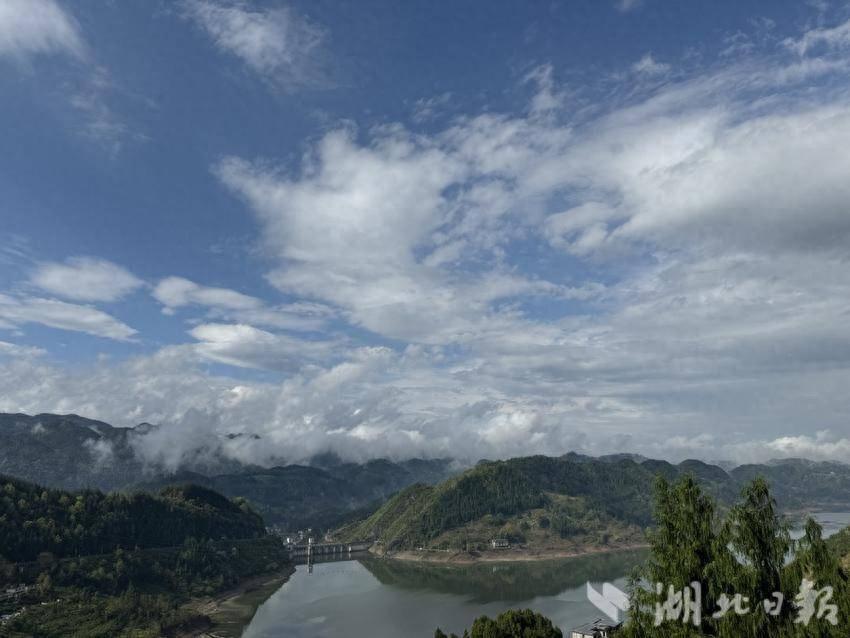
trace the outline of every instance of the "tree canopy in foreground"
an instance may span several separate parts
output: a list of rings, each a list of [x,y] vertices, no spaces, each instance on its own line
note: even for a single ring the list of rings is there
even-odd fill
[[[662,478],[657,479],[654,508],[655,526],[650,535],[650,557],[631,577],[629,619],[616,633],[623,638],[842,638],[850,635],[850,588],[839,558],[822,537],[822,528],[812,519],[807,520],[802,538],[792,541],[788,523],[780,513],[766,481],[758,477],[744,487],[738,503],[722,514],[713,498],[702,491],[693,476],[685,476],[672,483]],[[463,634],[465,638],[551,638],[563,635],[548,619],[529,610],[510,610],[494,620],[482,616]],[[448,638],[438,628],[434,638]]]

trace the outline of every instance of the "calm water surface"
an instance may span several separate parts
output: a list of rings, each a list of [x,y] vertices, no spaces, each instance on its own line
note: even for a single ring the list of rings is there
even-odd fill
[[[528,607],[544,614],[565,630],[599,617],[599,613],[586,599],[585,583],[611,582],[623,588],[629,571],[646,557],[645,552],[623,552],[572,559],[519,563],[485,563],[466,566],[425,564],[367,558],[351,561],[315,564],[311,574],[303,564],[287,583],[261,606],[243,636],[249,638],[431,638],[438,624],[445,632],[462,633],[480,614],[494,616],[509,608]],[[850,512],[816,514],[827,537],[850,524]]]
[[[518,563],[493,563],[464,566],[424,564],[369,558],[343,562],[315,564],[311,574],[303,564],[288,582],[260,607],[244,635],[251,638],[269,637],[304,638],[431,638],[438,624],[445,631],[460,633],[482,614],[493,616],[509,608],[530,607],[548,616],[561,627],[572,627],[600,616],[586,599],[584,583],[610,581],[623,587],[628,571],[646,555],[642,552],[625,552],[576,559]]]

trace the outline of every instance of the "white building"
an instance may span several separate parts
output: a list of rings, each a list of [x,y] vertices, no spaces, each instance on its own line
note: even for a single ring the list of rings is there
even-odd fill
[[[595,621],[572,629],[568,638],[611,638],[614,636],[621,625],[619,624],[612,624],[598,619]]]

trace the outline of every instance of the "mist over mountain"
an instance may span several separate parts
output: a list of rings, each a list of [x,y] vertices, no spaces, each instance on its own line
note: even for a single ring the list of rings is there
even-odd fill
[[[224,454],[225,439],[221,444],[197,448],[193,454],[183,456],[178,464],[165,463],[149,454],[149,441],[159,436],[160,428],[146,422],[130,428],[115,427],[107,423],[75,415],[40,414],[33,416],[22,414],[0,414],[0,436],[4,442],[0,450],[0,472],[56,488],[73,489],[92,487],[105,490],[125,488],[147,478],[171,473],[176,469],[204,474],[215,474],[242,470],[252,467]]]
[[[228,496],[247,498],[269,523],[289,529],[308,527],[327,527],[337,524],[358,509],[377,506],[383,499],[411,484],[440,482],[463,467],[448,459],[412,459],[396,462],[385,459],[373,459],[364,463],[351,463],[329,452],[306,459],[300,464],[280,464],[267,467],[242,462],[230,455],[241,446],[263,443],[258,435],[238,433],[221,436],[189,453],[168,459],[150,453],[161,445],[166,428],[144,423],[132,428],[121,428],[76,415],[41,414],[33,416],[21,414],[0,414],[0,473],[54,488],[71,489],[92,488],[129,491],[157,491],[171,484],[195,484],[216,490]]]
[[[263,463],[254,462],[250,449],[269,445],[262,435],[250,432],[228,432],[212,435],[205,427],[202,435],[192,439],[195,445],[169,445],[180,437],[184,443],[188,436],[175,425],[158,425],[144,422],[132,427],[117,427],[105,422],[73,414],[62,415],[45,413],[36,415],[0,413],[0,472],[52,486],[70,489],[93,487],[106,490],[122,489],[148,481],[158,481],[174,476],[211,476],[264,472],[285,466],[300,466],[331,473],[350,473],[352,468],[382,468],[390,473],[410,472],[427,484],[445,478],[445,468],[451,465],[456,472],[474,464],[482,459],[457,460],[453,464],[443,459],[436,461],[416,458],[398,461],[377,458],[352,460],[330,450],[295,459],[266,454]],[[801,458],[775,458],[762,463],[737,464],[732,461],[711,462],[685,458],[680,464],[698,475],[709,474],[717,481],[724,475],[742,475],[764,474],[780,482],[791,475],[808,480],[842,475],[850,466],[835,461],[817,461]],[[674,465],[666,460],[652,459],[640,454],[623,452],[597,456],[571,451],[563,457],[575,462],[601,461],[607,463],[617,463],[625,460],[655,467],[662,471]]]

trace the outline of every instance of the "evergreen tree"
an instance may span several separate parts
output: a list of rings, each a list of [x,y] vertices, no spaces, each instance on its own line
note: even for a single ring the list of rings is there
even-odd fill
[[[463,638],[563,638],[562,632],[552,624],[551,620],[529,609],[509,610],[499,615],[495,620],[483,615],[475,620],[471,628],[464,631]],[[448,636],[438,628],[434,638],[459,638],[454,634]]]
[[[791,617],[793,610],[790,604],[800,584],[786,568],[786,560],[791,548],[790,536],[788,526],[777,512],[777,507],[765,479],[757,478],[743,489],[741,502],[731,510],[727,523],[728,537],[735,555],[738,559],[737,564],[727,563],[727,568],[715,575],[733,586],[736,593],[748,599],[751,612],[746,614],[729,613],[724,617],[726,630],[722,635],[735,636],[748,635],[775,638],[788,635],[793,621]],[[784,601],[774,616],[766,612],[762,601],[780,600]]]
[[[758,478],[744,488],[739,504],[732,508],[725,520],[718,520],[712,499],[704,495],[692,479],[685,476],[672,486],[662,479],[657,484],[655,517],[657,526],[650,536],[651,554],[648,562],[632,576],[630,618],[623,631],[626,638],[693,638],[697,637],[738,638],[744,636],[760,638],[830,638],[849,635],[846,621],[850,616],[850,594],[846,575],[822,538],[820,526],[811,519],[791,561],[792,546],[788,526],[779,513],[765,481]],[[826,618],[813,617],[808,624],[796,622],[795,598],[804,582],[809,580],[820,594],[831,588],[836,609],[837,626]],[[693,594],[695,612],[685,617],[686,605],[672,595]],[[823,611],[819,597],[817,612]]]

